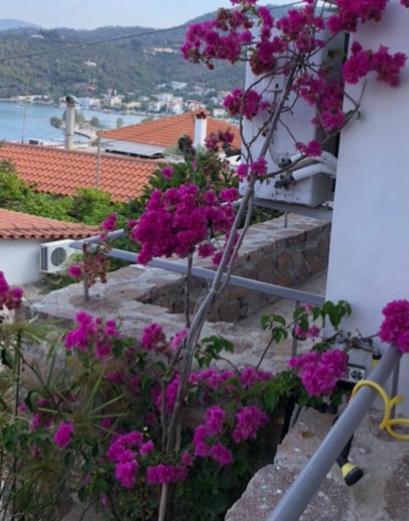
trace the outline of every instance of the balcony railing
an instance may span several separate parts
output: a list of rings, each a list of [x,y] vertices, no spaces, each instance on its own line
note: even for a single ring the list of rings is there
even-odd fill
[[[314,496],[318,491],[326,476],[341,452],[362,421],[376,397],[376,392],[368,387],[361,389],[351,401],[299,475],[283,497],[269,517],[267,521],[297,521],[303,513]],[[374,370],[369,374],[368,378],[382,386],[390,375],[399,368],[400,352],[394,347],[387,347],[383,352],[381,360]]]

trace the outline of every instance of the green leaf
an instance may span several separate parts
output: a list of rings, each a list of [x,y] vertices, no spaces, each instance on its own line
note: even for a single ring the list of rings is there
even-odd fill
[[[109,492],[110,488],[111,488],[109,483],[103,479],[102,478],[98,478],[94,481],[93,486],[94,493],[95,492],[101,492],[99,493],[105,494]]]
[[[78,497],[80,501],[84,503],[87,499],[89,495],[89,492],[87,487],[83,487],[79,489],[78,493]]]
[[[280,393],[275,389],[271,387],[265,391],[262,398],[265,407],[269,412],[273,412],[276,408],[279,402],[280,397]]]
[[[13,360],[9,352],[6,348],[3,348],[0,353],[1,360],[2,364],[11,369],[13,368]]]
[[[108,401],[107,401],[100,405],[94,408],[92,411],[94,414],[99,411],[123,399],[126,396],[123,394],[120,395],[115,397]]]
[[[264,329],[272,329],[277,326],[275,325],[277,324],[281,326],[286,327],[287,325],[286,319],[282,316],[277,314],[273,314],[271,315],[263,315],[260,320],[261,322],[261,327]]]
[[[100,374],[93,387],[85,403],[84,404],[84,410],[89,411],[91,411],[93,402],[94,402],[96,396],[103,378],[103,374]]]
[[[63,460],[64,464],[64,466],[66,469],[70,469],[72,467],[74,460],[73,454],[71,452],[67,452],[64,456]]]

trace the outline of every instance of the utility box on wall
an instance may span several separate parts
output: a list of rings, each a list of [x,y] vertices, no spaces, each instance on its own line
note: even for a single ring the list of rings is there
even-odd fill
[[[332,195],[333,180],[328,175],[322,174],[318,174],[313,176],[308,177],[286,187],[277,187],[275,178],[261,182],[257,182],[255,189],[257,198],[292,204],[298,204],[310,207],[316,207],[331,199]],[[239,191],[243,194],[246,188],[246,183],[241,183]]]
[[[334,138],[327,140],[322,158],[310,158],[297,164],[294,170],[280,176],[279,172],[290,163],[298,159],[300,155],[297,151],[295,141],[306,144],[314,140],[321,141],[322,133],[312,122],[317,115],[316,108],[311,106],[302,99],[296,100],[296,93],[291,93],[288,103],[292,109],[282,116],[282,122],[278,124],[273,140],[265,157],[269,174],[279,174],[255,185],[255,196],[260,199],[276,201],[281,203],[298,204],[311,207],[316,207],[333,198],[333,191],[337,162],[335,157],[337,152],[337,142]],[[258,159],[265,140],[266,127],[262,133],[258,131],[265,126],[266,112],[258,114],[250,120],[244,119],[243,132],[246,142],[252,142],[251,149],[253,160]],[[331,40],[329,33],[327,38],[323,36],[323,40],[330,39],[332,43],[316,54],[315,59],[316,65],[326,62],[330,54],[340,56],[333,72],[334,78],[338,76],[345,47],[345,36],[342,34]],[[261,80],[253,87],[267,102],[272,103],[280,97],[283,84],[283,76],[277,76],[277,81],[272,83],[270,79]],[[257,78],[248,64],[246,74],[246,89],[250,88]],[[244,180],[240,185],[240,194],[244,194],[248,183]]]

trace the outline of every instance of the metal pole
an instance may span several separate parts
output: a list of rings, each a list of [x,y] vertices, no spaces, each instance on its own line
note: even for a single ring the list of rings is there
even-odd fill
[[[98,142],[96,168],[96,188],[99,188],[100,184],[100,177],[101,157],[101,139],[98,135]]]
[[[229,284],[276,297],[293,300],[314,305],[321,305],[326,301],[323,296],[313,294],[302,291],[276,285],[243,277],[232,275],[229,280]],[[186,274],[188,270],[187,265],[184,263],[160,259],[153,259],[148,265],[152,267],[182,274]],[[106,255],[109,257],[116,258],[130,263],[137,264],[137,253],[113,248]],[[194,267],[192,270],[192,276],[212,281],[215,276],[215,271],[204,268]],[[100,240],[99,236],[88,240],[74,242],[69,246],[75,249],[82,249],[82,245],[85,241],[89,244],[98,242]],[[116,237],[122,236],[118,230]],[[226,275],[223,275],[222,281],[226,280]],[[113,238],[111,234],[108,234],[108,238]]]
[[[391,392],[391,396],[393,397],[397,396],[398,392],[399,379],[400,371],[400,361],[396,366],[393,372],[392,383]],[[391,418],[395,418],[396,414],[396,407],[394,407],[391,412]]]
[[[84,299],[87,303],[90,299],[89,286],[89,278],[87,274],[85,272],[83,280]]]
[[[68,150],[72,150],[74,147],[74,135],[75,127],[76,105],[75,98],[71,96],[66,96],[65,128],[65,148]]]
[[[376,392],[369,388],[362,388],[350,403],[325,438],[315,453],[308,462],[270,516],[267,521],[297,521],[319,489],[324,479],[344,447],[361,422],[364,416],[369,409],[376,396]],[[377,367],[370,373],[369,378],[382,385],[400,361],[400,352],[394,347],[387,347]]]
[[[89,278],[88,274],[86,270],[84,270],[83,285],[83,289],[84,299],[87,303],[90,299],[89,286]],[[84,261],[84,262],[86,266],[86,262],[88,253],[88,245],[89,244],[86,243],[82,244],[82,249]]]
[[[298,349],[298,340],[296,336],[294,335],[293,334],[292,345],[292,355],[293,357],[297,355]],[[297,299],[295,302],[295,310],[299,307],[300,303]]]

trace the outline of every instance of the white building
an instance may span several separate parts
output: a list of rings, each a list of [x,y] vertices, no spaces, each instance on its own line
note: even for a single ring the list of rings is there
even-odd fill
[[[96,228],[82,224],[65,222],[3,209],[0,209],[0,269],[4,274],[8,282],[13,285],[19,285],[37,282],[42,276],[41,268],[40,245],[48,242],[66,239],[79,239],[95,235]]]

